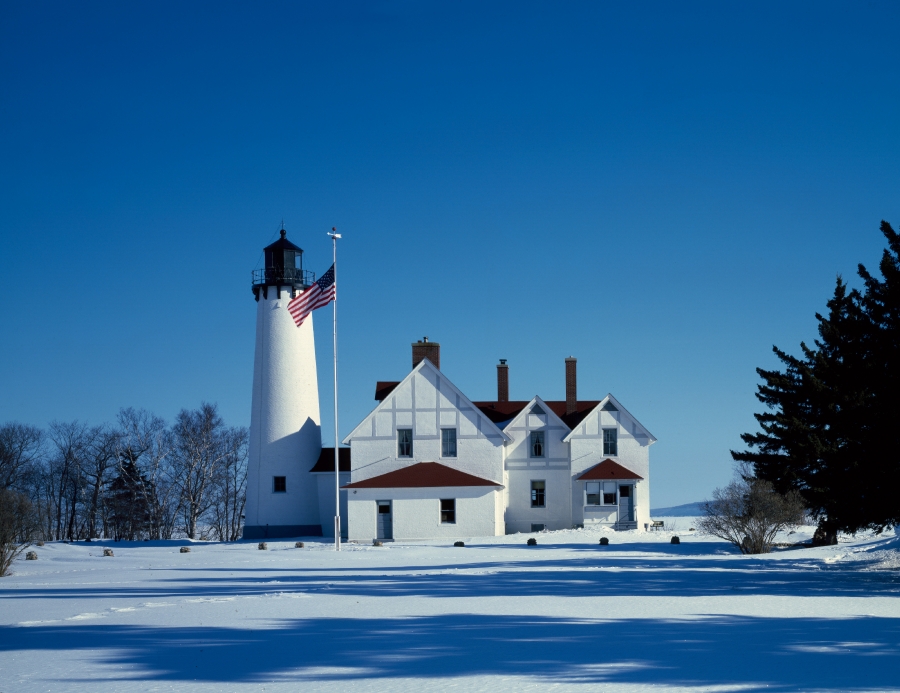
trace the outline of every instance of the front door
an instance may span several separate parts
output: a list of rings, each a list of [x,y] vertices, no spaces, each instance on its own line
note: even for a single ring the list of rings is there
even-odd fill
[[[392,539],[392,524],[391,501],[377,501],[377,539]]]
[[[633,489],[635,487],[628,485],[623,485],[619,487],[619,522],[634,522]]]

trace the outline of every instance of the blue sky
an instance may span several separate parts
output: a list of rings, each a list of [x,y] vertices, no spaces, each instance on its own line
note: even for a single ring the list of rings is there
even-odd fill
[[[732,475],[729,452],[754,425],[756,366],[773,367],[772,344],[794,352],[815,334],[814,312],[823,309],[839,272],[854,283],[858,261],[875,269],[883,243],[877,229],[881,218],[900,224],[900,20],[900,5],[876,3],[146,3],[0,3],[0,306],[0,421],[112,420],[121,406],[145,407],[167,418],[202,401],[216,402],[230,424],[249,424],[255,312],[249,276],[282,223],[318,274],[330,265],[330,226],[344,234],[340,249],[340,428],[344,435],[373,407],[374,382],[402,378],[410,368],[410,343],[425,335],[442,344],[442,370],[473,399],[494,398],[496,360],[508,358],[512,398],[564,398],[564,356],[579,358],[579,396],[589,400],[611,392],[660,439],[652,450],[654,507],[698,500]],[[331,439],[330,311],[316,314],[324,438]]]

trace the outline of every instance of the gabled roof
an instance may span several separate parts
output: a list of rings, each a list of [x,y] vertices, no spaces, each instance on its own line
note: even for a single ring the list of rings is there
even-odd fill
[[[514,418],[532,402],[530,401],[478,401],[473,404],[495,423],[505,422]],[[571,414],[566,414],[566,401],[546,401],[542,400],[542,404],[556,415],[571,430],[592,412],[601,401],[597,400],[576,402],[576,411]]]
[[[310,473],[334,473],[334,447],[322,448],[320,455],[316,463],[310,471]],[[351,448],[339,448],[339,472],[351,472]]]
[[[600,411],[604,410],[609,411],[613,411],[617,410],[622,412],[635,422],[640,429],[649,439],[650,446],[658,440],[612,395],[608,394],[604,399],[594,403],[596,405],[588,411],[575,423],[570,425],[571,431],[563,440],[563,442],[569,442],[576,433],[575,427],[594,412],[595,410]],[[610,403],[616,408],[611,410],[607,407]]]
[[[547,402],[543,401],[539,396],[535,396],[534,398],[521,408],[519,412],[509,420],[501,422],[504,430],[513,425],[520,419],[526,416],[528,412],[532,410],[537,406],[543,409],[548,418],[548,423],[558,423],[565,427],[568,432],[569,427]]]
[[[359,429],[364,425],[382,408],[392,392],[397,388],[406,384],[419,372],[425,369],[429,370],[439,379],[446,383],[456,395],[460,397],[461,401],[470,404],[477,415],[481,414],[488,426],[493,429],[502,440],[507,442],[512,439],[501,430],[491,418],[480,411],[480,408],[469,400],[467,396],[452,383],[449,378],[426,358],[415,366],[403,380],[398,383],[388,382],[381,382],[377,384],[386,386],[387,392],[372,411],[341,441],[346,445],[354,437]]]
[[[582,474],[575,480],[643,480],[643,478],[614,461],[607,458],[602,461]]]
[[[381,475],[343,486],[342,488],[427,488],[450,487],[494,486],[502,488],[501,484],[469,474],[436,462],[421,462],[390,472]]]

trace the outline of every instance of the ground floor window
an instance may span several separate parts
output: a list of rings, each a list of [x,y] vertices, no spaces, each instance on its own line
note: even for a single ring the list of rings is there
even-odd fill
[[[585,482],[585,505],[617,505],[617,500],[616,481],[605,481],[603,482]]]
[[[531,480],[531,507],[541,508],[545,506],[545,481],[541,480]]]
[[[286,476],[274,476],[273,479],[273,491],[276,493],[286,493]]]
[[[602,500],[604,505],[616,505],[617,501],[616,482],[612,481],[605,481],[603,484],[603,496]]]
[[[441,524],[455,524],[455,499],[440,499],[440,509]]]

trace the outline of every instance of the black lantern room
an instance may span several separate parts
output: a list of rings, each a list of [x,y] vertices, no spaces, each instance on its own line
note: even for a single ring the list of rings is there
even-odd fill
[[[275,287],[278,291],[282,287],[289,288],[293,294],[294,289],[306,290],[315,280],[314,273],[303,270],[302,263],[303,250],[291,242],[286,237],[286,231],[282,229],[278,240],[264,248],[265,268],[252,271],[252,289],[257,301],[262,290],[263,297],[267,299],[268,287]]]

